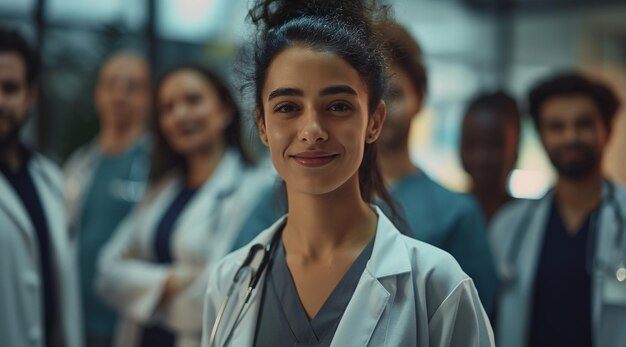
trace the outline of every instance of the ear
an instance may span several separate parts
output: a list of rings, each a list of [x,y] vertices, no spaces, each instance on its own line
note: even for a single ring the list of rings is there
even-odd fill
[[[266,130],[264,117],[261,115],[261,111],[257,108],[255,111],[255,120],[258,132],[260,138],[262,143],[267,147],[269,146]]]
[[[385,102],[381,100],[373,114],[369,119],[368,124],[366,135],[366,143],[370,144],[376,141],[380,135],[386,116],[387,111]]]

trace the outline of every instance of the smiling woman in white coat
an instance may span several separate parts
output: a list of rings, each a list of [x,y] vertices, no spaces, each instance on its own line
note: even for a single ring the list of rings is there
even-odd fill
[[[239,111],[227,87],[217,75],[199,66],[181,66],[167,72],[156,86],[156,146],[150,189],[143,200],[116,232],[101,254],[97,279],[97,288],[102,297],[119,311],[121,316],[115,339],[115,346],[185,347],[199,345],[201,334],[202,301],[206,286],[206,270],[229,251],[237,236],[235,233],[264,188],[264,182],[270,183],[270,176],[250,164],[241,141]]]
[[[385,88],[385,62],[373,31],[374,13],[381,13],[372,1],[329,1],[259,0],[249,15],[260,29],[256,46],[253,82],[256,88],[256,122],[261,140],[269,149],[274,166],[285,183],[289,213],[262,233],[249,245],[223,259],[209,277],[203,327],[203,346],[425,346],[493,346],[493,334],[472,280],[446,252],[401,234],[387,217],[372,202],[378,196],[393,207],[377,167],[376,145],[387,112],[382,96]]]

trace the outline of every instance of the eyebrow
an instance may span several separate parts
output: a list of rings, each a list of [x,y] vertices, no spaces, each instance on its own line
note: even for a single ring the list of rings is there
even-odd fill
[[[303,96],[304,94],[301,90],[294,88],[280,88],[273,91],[269,94],[268,101],[281,96]]]
[[[319,96],[326,96],[330,95],[341,94],[358,95],[356,91],[351,87],[347,85],[338,85],[325,88],[320,91]],[[281,96],[304,96],[303,91],[295,88],[280,88],[271,92],[268,98],[268,101]]]

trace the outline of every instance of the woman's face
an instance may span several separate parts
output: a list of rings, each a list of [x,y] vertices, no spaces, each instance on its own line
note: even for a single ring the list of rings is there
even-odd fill
[[[169,144],[176,152],[185,156],[198,152],[209,150],[223,141],[224,131],[231,121],[231,110],[224,106],[212,84],[199,73],[190,69],[183,69],[172,73],[163,81],[158,92],[158,102],[159,126]]]
[[[382,100],[372,116],[368,115],[368,97],[367,88],[359,74],[349,63],[335,54],[299,47],[291,47],[277,55],[268,69],[266,81],[262,91],[264,118],[256,116],[261,140],[269,147],[273,163],[289,189],[309,194],[324,194],[334,191],[349,180],[358,178],[357,173],[363,157],[365,144],[374,142],[378,138],[385,115],[385,107]]]

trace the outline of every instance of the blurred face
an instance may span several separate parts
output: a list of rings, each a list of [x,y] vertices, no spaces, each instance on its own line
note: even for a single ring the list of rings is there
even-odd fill
[[[513,121],[506,121],[506,115],[501,115],[492,110],[479,110],[466,116],[463,122],[461,141],[461,159],[464,168],[472,178],[475,186],[482,187],[487,187],[497,184],[505,184],[509,174],[513,168],[517,159],[519,136],[517,128]]]
[[[130,55],[118,55],[111,58],[102,68],[96,88],[96,105],[100,118],[102,128],[115,130],[144,125],[148,116],[150,105],[149,69],[147,63],[141,58]]]
[[[542,142],[551,161],[560,175],[571,178],[583,178],[599,169],[603,151],[608,139],[608,133],[601,116],[592,99],[584,95],[567,95],[565,96],[557,96],[547,99],[540,109],[540,133]]]
[[[11,52],[0,52],[0,146],[17,140],[20,128],[24,123],[27,117],[27,113],[34,97],[34,91],[28,86],[26,74],[26,67],[25,63],[19,54]]]
[[[390,87],[389,94],[386,99],[386,103],[388,108],[388,114],[380,139],[380,145],[385,148],[390,149],[402,148],[407,146],[410,128],[413,117],[420,111],[421,105],[420,95],[411,81],[408,76],[401,67],[394,65],[392,68],[392,76],[390,82]]]
[[[166,140],[175,151],[184,156],[212,149],[215,145],[222,142],[224,131],[230,123],[232,110],[224,106],[212,84],[196,71],[188,69],[184,69],[171,73],[162,83],[158,92],[158,108],[159,126]]]
[[[273,163],[281,177],[286,181],[288,190],[317,195],[332,192],[351,180],[358,182],[358,170],[363,158],[365,144],[374,142],[378,137],[385,114],[384,102],[380,104],[372,116],[368,116],[368,100],[367,87],[356,70],[346,61],[335,54],[319,52],[306,48],[292,47],[278,54],[268,69],[266,81],[262,91],[264,118],[258,117],[257,122],[261,139],[269,147]]]

